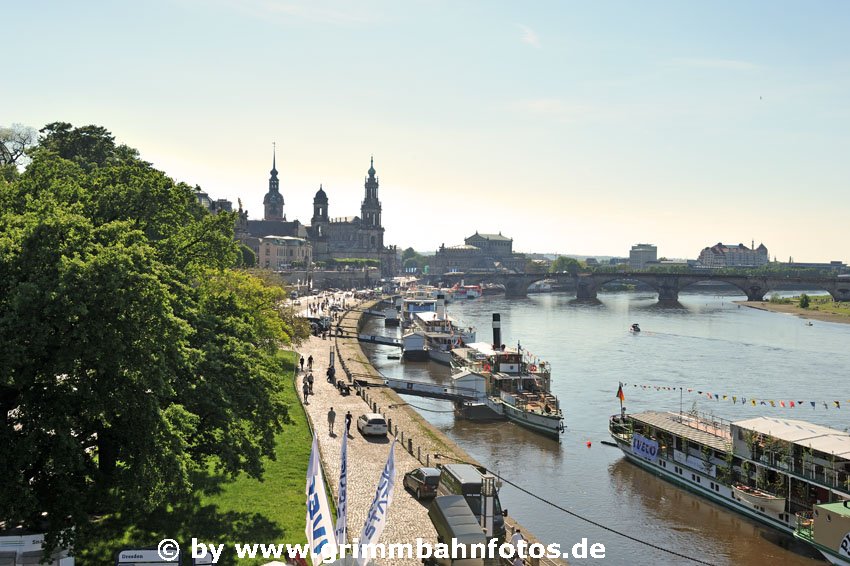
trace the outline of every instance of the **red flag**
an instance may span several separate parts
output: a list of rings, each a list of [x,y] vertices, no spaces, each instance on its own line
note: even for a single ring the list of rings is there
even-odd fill
[[[622,389],[622,385],[620,384],[618,388],[618,390],[616,396],[620,401],[621,403],[624,402],[624,394]]]

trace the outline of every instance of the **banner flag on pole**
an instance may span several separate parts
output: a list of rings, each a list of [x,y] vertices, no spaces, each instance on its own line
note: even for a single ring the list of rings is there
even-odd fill
[[[377,488],[359,539],[359,545],[373,544],[377,543],[387,523],[388,510],[392,502],[395,480],[394,447],[396,443],[395,438],[390,446],[388,458],[378,483]],[[358,566],[365,566],[368,559],[361,554],[357,559]]]
[[[331,559],[335,556],[337,550],[330,508],[327,499],[324,480],[319,458],[318,439],[314,436],[307,473],[306,484],[307,506],[305,532],[314,566],[322,563],[325,558]]]
[[[622,388],[622,384],[620,384],[618,388],[618,390],[616,396],[620,401],[621,403],[624,402],[624,394]]]
[[[347,505],[347,434],[345,431],[343,435],[341,451],[341,463],[339,480],[335,537],[337,544],[344,544],[346,540]]]

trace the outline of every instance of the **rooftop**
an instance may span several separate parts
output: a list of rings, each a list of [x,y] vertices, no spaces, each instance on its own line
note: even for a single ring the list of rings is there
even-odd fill
[[[676,436],[687,439],[719,451],[729,451],[731,447],[731,432],[726,424],[684,414],[665,412],[649,411],[630,415],[633,420],[648,424],[658,429],[671,433]]]
[[[846,516],[850,516],[850,508],[845,507],[843,502],[833,502],[835,503],[824,504],[818,505],[819,508],[834,513],[838,515]]]
[[[839,430],[799,420],[774,418],[770,417],[757,417],[750,419],[734,422],[735,426],[752,431],[781,440],[797,444],[823,453],[850,458],[850,434]]]

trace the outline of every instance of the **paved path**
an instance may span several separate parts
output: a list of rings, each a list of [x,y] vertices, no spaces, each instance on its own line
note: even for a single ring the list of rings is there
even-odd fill
[[[353,417],[348,445],[348,540],[359,537],[379,479],[387,458],[391,438],[364,437],[357,431],[356,420],[362,414],[370,411],[363,399],[355,394],[343,396],[325,379],[333,340],[312,337],[299,348],[304,357],[313,356],[314,395],[309,397],[306,409],[318,436],[327,481],[335,497],[337,497],[340,466],[340,451],[346,411],[350,411]],[[427,509],[402,487],[402,478],[405,473],[422,465],[397,443],[395,450],[395,462],[397,474],[393,503],[388,514],[388,522],[380,541],[384,543],[414,543],[417,536],[432,544],[436,543],[436,535],[427,513]],[[327,414],[331,406],[336,413],[335,437],[328,430]],[[391,564],[408,565],[422,565],[419,560],[394,560]],[[343,372],[337,363],[337,378],[344,378]]]
[[[349,448],[349,493],[348,540],[359,536],[379,478],[387,458],[390,437],[383,443],[362,437],[356,429],[356,419],[361,414],[372,411],[372,403],[390,421],[399,441],[395,448],[397,483],[387,526],[380,541],[386,543],[414,543],[417,536],[432,544],[436,543],[436,535],[427,513],[427,508],[401,487],[404,473],[419,466],[458,461],[479,464],[476,460],[410,407],[391,389],[382,386],[363,388],[363,398],[354,394],[343,398],[325,378],[331,349],[338,351],[335,361],[337,379],[345,379],[344,364],[356,380],[369,384],[383,383],[383,377],[369,362],[357,339],[362,309],[371,307],[374,301],[353,305],[353,301],[346,305],[355,309],[344,312],[339,323],[347,337],[336,339],[312,337],[300,349],[306,359],[311,353],[314,358],[314,394],[305,408],[318,433],[326,477],[333,494],[337,496],[341,439],[345,412],[351,410],[353,418]],[[520,528],[529,542],[542,542],[510,516],[505,519],[509,534],[514,526]],[[336,437],[329,436],[327,414],[332,405],[336,414]],[[543,559],[530,563],[545,566],[566,565],[565,560]],[[415,560],[392,560],[391,564],[418,565],[422,563]]]

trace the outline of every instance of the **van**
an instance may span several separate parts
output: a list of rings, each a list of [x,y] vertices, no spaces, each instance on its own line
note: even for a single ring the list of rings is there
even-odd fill
[[[430,558],[423,561],[426,565],[453,566],[484,566],[482,549],[486,546],[487,540],[475,516],[470,509],[464,497],[459,495],[448,495],[435,498],[429,507],[428,514],[437,533],[437,542],[452,546],[452,539],[456,539],[457,543],[466,547],[466,558],[453,560],[449,558]],[[480,545],[476,551],[477,558],[471,558],[472,550],[472,545]]]
[[[464,497],[472,513],[481,521],[482,511],[481,498],[482,472],[476,467],[470,464],[446,464],[441,467],[441,473],[437,491],[437,496],[460,495]],[[504,542],[506,532],[502,508],[497,493],[494,499],[494,535]]]

